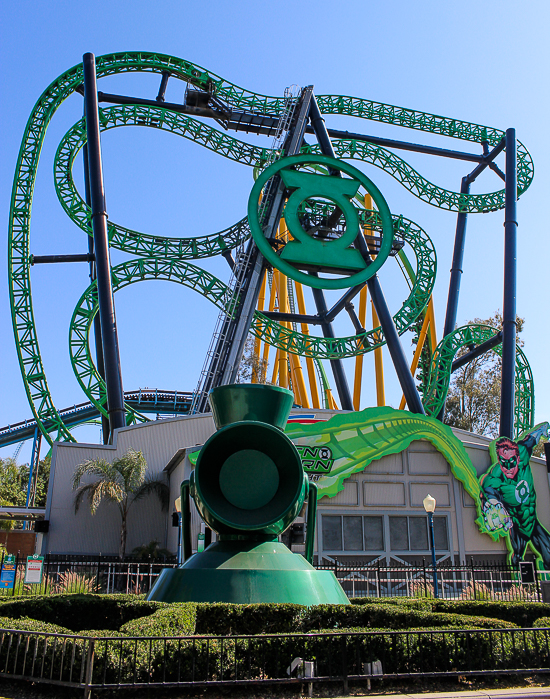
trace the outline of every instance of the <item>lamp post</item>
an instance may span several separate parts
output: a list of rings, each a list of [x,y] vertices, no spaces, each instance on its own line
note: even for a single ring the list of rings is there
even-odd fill
[[[435,543],[433,521],[433,516],[436,506],[436,500],[429,493],[423,501],[423,505],[425,510],[428,515],[430,534],[430,538],[432,558],[434,593],[435,598],[439,598],[439,592],[438,585],[436,564]]]
[[[177,562],[180,566],[182,562],[181,558],[182,544],[182,522],[181,501],[181,497],[178,497],[175,501],[175,507],[178,517],[178,539],[177,558]]]

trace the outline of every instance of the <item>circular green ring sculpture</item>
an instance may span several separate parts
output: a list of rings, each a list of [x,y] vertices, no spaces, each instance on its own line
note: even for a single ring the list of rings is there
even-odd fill
[[[387,259],[391,250],[393,239],[393,228],[390,210],[381,192],[368,177],[352,165],[326,156],[298,155],[284,158],[274,163],[264,170],[255,183],[250,195],[248,205],[248,218],[251,233],[260,251],[269,263],[294,280],[311,287],[326,289],[343,289],[363,283],[375,275]],[[265,236],[258,218],[258,203],[263,188],[267,182],[281,170],[295,165],[317,164],[344,172],[360,182],[372,197],[378,209],[382,224],[382,244],[375,260],[362,271],[340,279],[324,279],[302,272],[288,262],[280,258],[275,252]]]

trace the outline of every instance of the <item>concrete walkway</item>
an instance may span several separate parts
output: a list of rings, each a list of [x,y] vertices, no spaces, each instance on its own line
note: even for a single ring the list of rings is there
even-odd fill
[[[416,693],[384,694],[377,694],[355,695],[352,699],[550,699],[550,686],[548,687],[520,688],[516,689],[494,689],[467,691],[437,692],[433,693],[427,692]]]

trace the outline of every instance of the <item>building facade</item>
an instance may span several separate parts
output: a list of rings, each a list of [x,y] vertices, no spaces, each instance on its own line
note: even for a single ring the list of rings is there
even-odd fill
[[[435,543],[438,561],[483,561],[505,562],[507,554],[505,539],[496,540],[481,532],[476,522],[478,514],[475,503],[460,480],[455,477],[445,456],[428,439],[413,439],[404,450],[377,458],[344,479],[342,491],[319,498],[315,548],[317,560],[327,563],[334,561],[363,564],[379,560],[390,565],[417,563],[431,555],[427,519],[422,500],[430,493],[437,501],[434,523]],[[113,445],[58,443],[54,445],[46,515],[50,529],[39,544],[40,553],[89,554],[118,554],[121,515],[113,504],[103,503],[93,517],[85,501],[75,514],[72,477],[77,465],[88,459],[102,458],[110,461],[121,456],[130,448],[142,451],[148,463],[148,474],[165,478],[170,487],[170,508],[164,513],[155,497],[140,500],[129,510],[127,551],[154,540],[175,554],[178,547],[178,528],[172,525],[172,515],[182,480],[189,478],[198,449],[215,430],[211,414],[147,422],[117,431]],[[452,430],[463,446],[479,478],[491,466],[490,439],[459,430]],[[545,459],[532,457],[531,467],[537,498],[538,519],[543,526],[550,530],[550,492]],[[333,411],[317,410],[313,412],[296,409],[291,414],[298,418],[307,412],[308,420],[325,422],[337,414]],[[199,535],[204,526],[192,504],[192,538],[194,550],[198,547]],[[290,539],[291,548],[299,553],[304,547],[298,536]],[[305,522],[304,511],[297,522]]]

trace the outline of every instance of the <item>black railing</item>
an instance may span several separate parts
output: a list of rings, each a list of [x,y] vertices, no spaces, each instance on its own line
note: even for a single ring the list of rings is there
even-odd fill
[[[542,601],[541,581],[550,580],[550,573],[536,570],[533,583],[523,585],[519,569],[505,564],[491,563],[476,563],[472,560],[470,564],[454,565],[445,563],[436,566],[436,570],[440,599],[462,599],[506,601]],[[344,564],[333,562],[329,564],[318,564],[317,569],[333,571],[348,597],[434,597],[434,570],[431,564],[386,567],[379,562],[365,566]]]
[[[173,568],[177,566],[176,558],[141,560],[130,558],[122,560],[114,556],[45,555],[43,576],[40,584],[25,583],[25,560],[16,558],[16,579],[14,588],[0,588],[0,596],[27,596],[45,594],[79,592],[93,592],[102,594],[127,593],[143,594],[149,592],[158,576],[164,568]],[[542,601],[542,582],[550,580],[550,573],[535,571],[535,582],[523,585],[518,569],[504,564],[472,563],[461,565],[440,564],[436,567],[438,582],[439,596],[444,599],[464,599],[506,601]],[[352,565],[335,562],[316,566],[321,570],[332,570],[348,597],[409,597],[430,598],[434,596],[433,569],[431,565],[385,566],[378,562],[368,565]]]
[[[527,629],[378,631],[241,636],[133,637],[110,637],[102,638],[8,630],[0,630],[0,676],[82,688],[86,697],[90,697],[92,690],[162,686],[252,685],[284,683],[342,682],[346,690],[349,681],[369,684],[374,679],[394,679],[416,677],[443,677],[550,673],[550,628]]]
[[[0,588],[0,597],[11,596],[29,596],[62,593],[88,593],[111,594],[115,593],[140,594],[148,592],[164,568],[172,568],[178,566],[175,558],[168,559],[164,558],[145,560],[130,559],[122,560],[113,556],[65,556],[45,555],[41,583],[25,583],[26,560],[16,556],[16,568],[15,585],[11,588]]]

